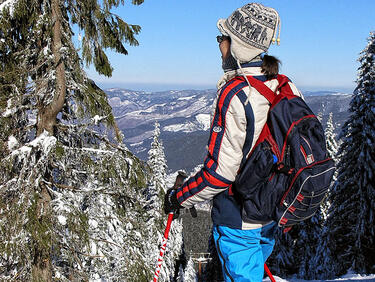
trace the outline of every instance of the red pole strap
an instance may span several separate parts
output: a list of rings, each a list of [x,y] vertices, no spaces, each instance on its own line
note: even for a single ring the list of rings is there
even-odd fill
[[[264,264],[264,268],[271,281],[272,282],[276,282],[276,281],[273,276],[266,264]]]
[[[164,233],[164,237],[161,246],[159,256],[158,258],[153,282],[157,282],[158,280],[161,269],[162,264],[164,255],[166,248],[169,233],[174,214],[173,212],[172,212],[168,214],[168,218],[166,228]]]

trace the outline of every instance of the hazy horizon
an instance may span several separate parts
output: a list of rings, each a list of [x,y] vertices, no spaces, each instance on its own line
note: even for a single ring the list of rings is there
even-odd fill
[[[170,84],[162,83],[158,84],[154,83],[125,83],[127,82],[119,83],[110,83],[96,82],[101,89],[106,90],[113,88],[125,89],[129,90],[138,91],[157,92],[175,90],[180,90],[178,91],[187,90],[199,90],[216,89],[216,85],[183,84]],[[353,94],[354,88],[334,86],[296,86],[303,92],[310,91],[314,92],[323,91],[336,92],[340,92],[348,94]]]

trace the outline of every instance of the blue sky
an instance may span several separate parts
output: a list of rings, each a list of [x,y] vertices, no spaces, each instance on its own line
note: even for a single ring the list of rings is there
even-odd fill
[[[117,87],[140,90],[199,89],[215,88],[216,83],[222,74],[220,53],[217,46],[216,37],[219,33],[215,24],[219,18],[226,18],[237,8],[250,2],[235,0],[146,0],[141,6],[132,6],[129,1],[114,11],[130,24],[139,24],[143,29],[137,37],[140,45],[136,47],[128,46],[129,55],[125,56],[109,51],[109,57],[114,69],[112,77],[108,78],[97,74],[92,67],[87,70],[89,77],[93,78],[102,88]],[[303,90],[331,90],[352,91],[355,86],[358,64],[357,60],[360,52],[365,48],[370,31],[375,31],[375,0],[370,0],[264,0],[258,2],[276,9],[280,14],[282,25],[280,46],[270,45],[269,54],[277,56],[282,62],[281,72],[290,77],[297,86]]]

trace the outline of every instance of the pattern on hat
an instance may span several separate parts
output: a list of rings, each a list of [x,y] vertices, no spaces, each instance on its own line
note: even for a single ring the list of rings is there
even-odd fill
[[[269,48],[277,26],[279,18],[278,13],[272,8],[266,7],[257,3],[250,3],[238,9],[228,18],[225,21],[226,28],[243,42],[261,50],[265,51]]]

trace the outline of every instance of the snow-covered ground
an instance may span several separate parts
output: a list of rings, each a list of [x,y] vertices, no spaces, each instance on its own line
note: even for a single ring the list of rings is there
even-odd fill
[[[285,279],[275,276],[274,277],[277,282],[307,282],[334,281],[338,281],[342,282],[347,281],[358,281],[362,282],[369,281],[375,281],[375,274],[365,276],[358,274],[347,274],[339,278],[331,280],[304,280],[295,278],[289,279]],[[271,279],[267,278],[262,281],[266,282],[271,281],[269,280]]]

